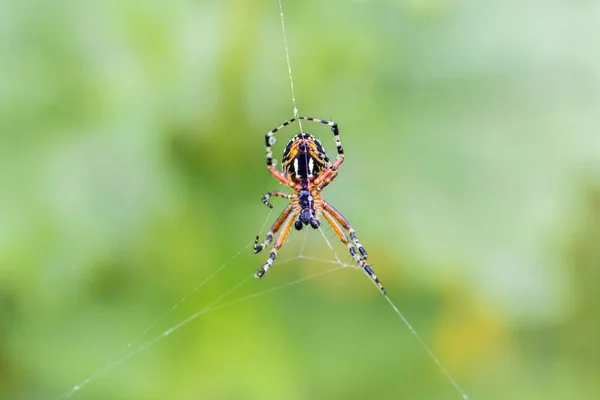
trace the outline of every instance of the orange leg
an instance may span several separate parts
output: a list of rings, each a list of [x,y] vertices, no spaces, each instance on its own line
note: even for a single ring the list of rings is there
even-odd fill
[[[259,269],[255,275],[255,278],[260,279],[272,265],[277,255],[278,250],[279,250],[285,241],[296,218],[300,211],[296,209],[288,215],[282,227],[278,238],[272,249],[268,258],[264,265]]]
[[[295,195],[279,191],[273,191],[266,193],[261,200],[263,204],[267,205],[268,207],[272,209],[273,207],[269,201],[267,200],[271,197],[280,197],[291,200],[295,198]]]
[[[317,191],[320,192],[334,180],[337,176],[337,170],[332,167],[323,172],[319,178],[315,179],[314,183],[317,187]]]
[[[276,179],[281,183],[285,185],[293,188],[295,184],[286,177],[279,171],[273,166],[271,165],[272,166],[268,166],[269,171],[275,179]]]
[[[330,212],[323,208],[322,214],[334,231],[338,237],[347,247],[352,257],[358,262],[361,267],[373,280],[385,296],[386,293],[384,288],[377,276],[370,266],[367,264],[365,259],[360,257],[344,232],[336,220],[336,219]]]
[[[356,233],[347,220],[337,209],[330,204],[323,200],[323,208],[331,214],[345,229],[349,231],[350,238],[365,260],[366,260],[368,255],[367,252],[361,244],[357,237],[356,238]]]
[[[266,153],[266,160],[269,171],[278,181],[287,186],[292,187],[295,185],[289,180],[280,172],[276,169],[273,162],[272,147],[271,147],[275,142],[275,138],[274,134],[281,129],[286,126],[295,121],[295,118],[292,118],[279,126],[270,131],[266,133],[265,137]]]
[[[257,254],[270,244],[272,240],[274,235],[280,228],[286,219],[289,215],[295,204],[290,203],[284,210],[276,220],[267,234],[265,239],[260,245],[258,244],[259,240],[259,236],[257,234],[255,241],[253,250],[254,254]]]

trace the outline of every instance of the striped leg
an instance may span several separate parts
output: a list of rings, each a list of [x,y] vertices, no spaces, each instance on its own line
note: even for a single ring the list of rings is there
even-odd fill
[[[325,171],[319,178],[314,181],[318,188],[317,189],[319,193],[334,180],[337,176],[337,170],[332,167],[331,168]]]
[[[257,234],[255,241],[253,250],[254,254],[257,254],[270,244],[272,240],[274,235],[280,228],[286,219],[289,215],[293,207],[291,202],[284,210],[276,220],[267,234],[265,239],[259,246],[259,237]]]
[[[300,116],[299,119],[317,122],[330,126],[333,133],[337,152],[337,157],[334,163],[334,169],[337,169],[343,163],[344,157],[344,153],[339,134],[339,131],[337,123],[330,121],[315,118],[311,117]]]
[[[359,255],[358,257],[356,250],[349,240],[348,238],[340,226],[335,220],[333,216],[326,210],[322,210],[322,214],[334,231],[343,244],[345,244],[348,250],[351,255],[358,263],[363,263]]]
[[[291,200],[294,199],[295,195],[279,191],[272,191],[265,194],[262,199],[262,203],[272,209],[273,207],[271,203],[267,200],[271,197],[280,197]]]
[[[336,169],[343,163],[344,157],[344,153],[340,137],[337,123],[331,121],[314,118],[313,117],[299,116],[299,119],[321,123],[330,126],[333,133],[337,152],[337,157],[333,167]],[[265,140],[267,159],[267,166],[270,167],[273,165],[272,152],[271,146],[275,143],[275,139],[274,134],[297,119],[292,118],[268,132],[265,136]]]
[[[285,122],[279,126],[266,133],[265,138],[266,151],[267,161],[267,167],[273,167],[272,151],[271,146],[275,144],[276,138],[275,140],[274,134],[278,131],[295,121],[295,117]]]
[[[285,241],[296,218],[299,212],[296,210],[290,213],[284,223],[278,238],[271,251],[268,258],[265,263],[257,272],[254,277],[258,279],[262,278],[267,271],[272,265],[277,255],[278,250],[279,250]]]
[[[364,259],[367,260],[368,254],[356,236],[356,233],[347,220],[337,209],[330,204],[323,200],[323,208],[331,214],[345,229],[349,231],[349,235],[355,246],[359,251]]]
[[[279,171],[274,166],[272,150],[271,146],[275,144],[276,140],[274,134],[281,129],[295,121],[295,118],[292,118],[279,126],[266,133],[265,138],[267,167],[272,175],[274,177],[280,182],[285,185],[290,187],[294,187],[293,183]]]
[[[340,226],[336,221],[334,216],[331,215],[327,210],[323,209],[322,214],[323,216],[334,230],[338,237],[347,247],[352,257],[358,262],[360,266],[371,278],[380,289],[384,295],[386,295],[386,291],[373,270],[366,262],[365,257],[361,258],[357,253],[355,248],[350,242]]]

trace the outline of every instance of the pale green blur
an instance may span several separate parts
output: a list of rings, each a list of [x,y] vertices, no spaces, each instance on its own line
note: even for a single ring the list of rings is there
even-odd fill
[[[292,232],[276,263],[260,282],[250,278],[269,254],[252,255],[251,244],[267,218],[267,229],[286,203],[276,198],[273,214],[259,200],[267,190],[283,189],[265,169],[264,133],[293,116],[293,107],[277,1],[25,1],[8,0],[0,8],[0,399],[52,399],[84,383],[71,399],[461,399],[459,395],[363,273],[347,268],[200,316],[138,354],[131,353],[221,297],[247,278],[245,284],[221,300],[227,302],[325,271],[336,264],[294,256],[335,259],[318,231]],[[323,194],[351,221],[388,293],[472,400],[594,399],[600,392],[600,122],[600,3],[594,1],[440,0],[289,1],[284,1],[285,20],[299,114],[338,121],[347,158],[337,179]],[[317,136],[334,158],[333,138],[328,128],[304,121],[303,129]],[[275,158],[299,128],[296,123],[278,133]],[[344,263],[351,260],[330,227],[323,230]],[[239,256],[173,310],[174,305],[241,250]],[[114,368],[110,363],[122,356],[134,355]]]

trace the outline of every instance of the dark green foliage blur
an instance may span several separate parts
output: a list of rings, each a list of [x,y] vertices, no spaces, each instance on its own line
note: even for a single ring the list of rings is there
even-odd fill
[[[283,189],[265,169],[264,133],[292,116],[293,108],[277,0],[197,1],[14,1],[0,5],[0,399],[54,399],[82,384],[71,399],[461,399],[457,392],[362,272],[348,267],[204,314],[147,347],[149,342],[222,297],[223,304],[335,268],[335,257],[318,231],[292,232],[272,269],[259,282],[251,278],[269,254],[252,255],[251,244],[267,218],[267,229],[286,203],[274,198],[274,213],[259,202],[268,190]],[[338,121],[347,158],[337,179],[323,194],[351,221],[392,299],[472,399],[594,399],[600,394],[600,116],[600,53],[598,49],[600,3],[592,1],[437,0],[283,1],[299,114]],[[319,137],[333,158],[333,138],[328,128],[304,121],[303,129]],[[276,157],[299,128],[296,123],[277,134]],[[330,227],[323,231],[344,263],[351,260]],[[237,254],[218,274],[173,309],[177,302]]]

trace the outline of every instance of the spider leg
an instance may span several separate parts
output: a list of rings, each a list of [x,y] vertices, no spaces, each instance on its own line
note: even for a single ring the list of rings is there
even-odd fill
[[[340,240],[346,245],[352,257],[358,262],[360,266],[371,278],[379,288],[384,295],[386,295],[386,291],[373,270],[366,262],[365,257],[361,258],[357,253],[355,248],[350,242],[348,238],[338,223],[332,215],[327,210],[323,208],[321,211],[322,214],[337,235]]]
[[[337,170],[344,160],[344,153],[339,134],[338,124],[332,121],[331,121],[314,118],[312,117],[300,116],[299,119],[317,122],[330,126],[332,131],[334,135],[334,139],[336,147],[337,153],[338,154],[336,160],[333,165],[333,168]]]
[[[337,209],[323,199],[322,207],[335,218],[335,220],[341,224],[344,228],[349,231],[349,235],[355,246],[359,251],[364,259],[367,260],[368,254],[356,236],[356,233],[347,220]]]
[[[294,199],[295,195],[279,191],[273,191],[266,193],[262,198],[262,203],[272,209],[273,207],[271,203],[267,200],[271,197],[281,197],[287,199]]]
[[[314,183],[317,185],[317,191],[320,192],[334,180],[337,176],[337,171],[333,166],[328,169],[322,173],[322,174],[319,178],[315,179]]]
[[[288,235],[293,224],[295,219],[299,213],[299,210],[295,209],[293,212],[289,212],[287,218],[283,224],[281,231],[278,238],[271,251],[268,258],[265,263],[257,272],[254,276],[258,279],[262,278],[266,272],[272,265],[277,255],[278,250],[279,250],[285,241]]]
[[[259,246],[259,237],[257,234],[255,241],[253,250],[254,254],[257,254],[270,244],[273,239],[274,234],[279,230],[281,226],[289,215],[293,207],[293,203],[290,203],[283,211],[274,223],[269,231],[266,235],[265,239]]]
[[[267,166],[271,174],[279,181],[286,186],[292,187],[295,185],[288,178],[275,168],[273,161],[273,157],[272,150],[271,146],[275,143],[275,139],[274,134],[281,129],[295,121],[295,118],[292,118],[279,126],[266,133],[265,137],[266,155]]]
[[[276,179],[281,183],[289,187],[294,188],[295,184],[279,171],[272,165],[267,167],[272,176]]]

